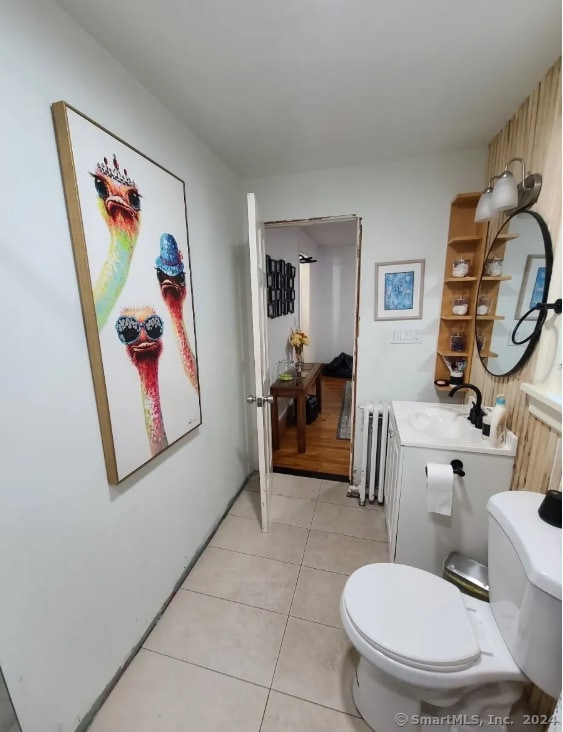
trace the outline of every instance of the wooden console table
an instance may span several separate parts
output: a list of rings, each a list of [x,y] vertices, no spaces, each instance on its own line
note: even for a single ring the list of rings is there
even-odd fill
[[[322,386],[321,382],[322,368],[322,363],[303,364],[302,377],[294,377],[292,381],[282,381],[278,380],[270,387],[270,392],[274,399],[271,406],[272,434],[272,445],[274,450],[279,449],[279,429],[278,398],[296,399],[297,408],[298,452],[302,453],[306,451],[306,439],[305,435],[306,419],[306,395],[314,382],[318,401],[319,412],[322,412]]]

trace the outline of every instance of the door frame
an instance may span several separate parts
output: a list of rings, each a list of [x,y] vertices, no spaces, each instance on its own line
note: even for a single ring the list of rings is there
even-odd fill
[[[349,484],[353,485],[354,449],[356,426],[356,420],[357,366],[358,343],[360,320],[359,314],[360,300],[361,274],[362,219],[362,217],[356,214],[341,215],[314,217],[300,219],[269,221],[264,222],[265,229],[298,226],[305,226],[309,224],[356,220],[357,224],[356,247],[355,305],[354,339],[353,356],[352,391],[352,424],[350,446],[349,475]]]

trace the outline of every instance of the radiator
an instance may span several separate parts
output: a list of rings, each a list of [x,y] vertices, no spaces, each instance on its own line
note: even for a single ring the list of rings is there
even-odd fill
[[[384,482],[386,455],[389,406],[388,402],[380,402],[376,404],[366,402],[358,407],[363,413],[363,425],[360,479],[358,488],[360,505],[364,507],[367,495],[368,501],[373,503],[376,498],[381,505],[384,501]]]

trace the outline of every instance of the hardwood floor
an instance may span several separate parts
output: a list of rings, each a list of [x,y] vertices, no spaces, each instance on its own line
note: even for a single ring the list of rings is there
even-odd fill
[[[322,394],[323,410],[314,422],[306,426],[306,453],[297,453],[297,429],[295,424],[290,424],[280,440],[280,449],[273,452],[274,471],[277,468],[336,476],[348,481],[349,474],[350,440],[337,439],[336,435],[346,379],[322,376]]]

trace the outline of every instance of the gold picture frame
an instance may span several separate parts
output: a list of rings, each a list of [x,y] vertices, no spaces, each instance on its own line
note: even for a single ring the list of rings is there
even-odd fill
[[[184,181],[64,101],[52,104],[52,113],[98,415],[108,483],[117,485],[202,423],[197,346],[185,185]]]

